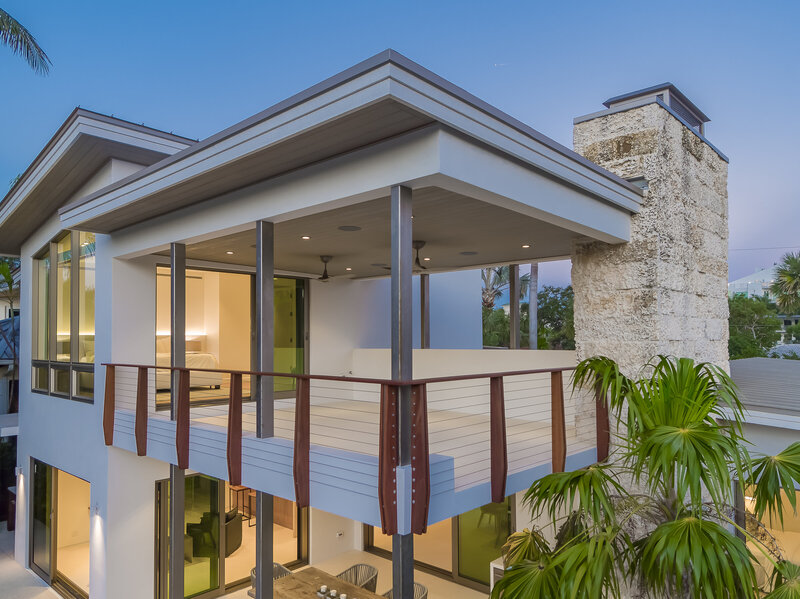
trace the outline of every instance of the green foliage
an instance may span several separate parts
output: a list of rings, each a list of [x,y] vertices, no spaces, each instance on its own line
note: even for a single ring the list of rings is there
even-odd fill
[[[780,509],[783,494],[800,483],[800,441],[777,456],[751,459],[742,436],[743,409],[729,374],[714,365],[660,356],[649,362],[638,379],[627,378],[613,360],[601,356],[580,362],[574,376],[574,384],[602,392],[612,413],[623,423],[611,461],[576,472],[550,474],[535,482],[524,496],[534,518],[546,516],[559,528],[553,547],[538,545],[536,555],[509,557],[506,577],[494,588],[492,599],[577,598],[620,597],[620,581],[637,582],[652,598],[760,598],[755,571],[756,562],[744,542],[733,533],[731,479],[737,479],[755,498],[757,516]],[[790,564],[775,564],[778,569],[769,597],[799,598],[800,570]],[[738,529],[757,547],[763,542],[748,530]],[[765,558],[773,560],[767,546],[763,545]],[[621,483],[630,480],[636,492]]]
[[[546,540],[538,529],[529,529],[525,528],[520,532],[516,532],[509,536],[506,542],[501,549],[501,553],[504,559],[504,563],[508,565],[519,563],[525,560],[531,560],[536,561],[545,553],[549,552],[549,546]]]
[[[800,312],[800,252],[794,253],[791,252],[784,255],[780,263],[776,269],[776,277],[769,290],[775,298],[778,308],[785,314]]]
[[[6,12],[0,8],[0,43],[10,48],[12,52],[22,57],[37,74],[47,74],[52,63],[46,54],[38,44],[32,34],[23,26]]]
[[[632,573],[640,578],[645,588],[655,597],[672,598],[688,595],[694,598],[719,599],[739,599],[745,597],[757,597],[757,582],[752,556],[744,542],[715,522],[689,515],[660,524],[653,532],[636,543],[632,565]]]
[[[755,500],[754,512],[760,520],[768,512],[772,520],[776,515],[783,525],[783,504],[781,491],[783,490],[796,516],[797,513],[795,485],[800,485],[800,441],[791,445],[775,456],[763,456],[753,461],[752,469],[752,478],[758,482],[750,492]]]
[[[782,324],[778,316],[776,308],[765,298],[754,297],[750,298],[738,293],[729,299],[729,355],[730,359],[736,359],[754,357],[766,357],[768,352],[780,339],[780,329]]]
[[[796,324],[794,325],[790,325],[785,327],[786,337],[786,343],[800,343],[800,324]]]
[[[482,293],[482,301],[484,309],[494,310],[494,305],[496,301],[510,285],[510,271],[509,266],[501,266],[484,269],[482,271],[482,280],[483,284]],[[525,274],[520,276],[520,287],[519,292],[521,301],[527,295],[530,282],[530,274]]]
[[[563,287],[544,286],[538,294],[538,326],[537,349],[575,349],[573,314],[573,292],[571,287]],[[501,308],[494,309],[494,298],[491,302],[491,306],[487,305],[486,279],[484,279],[483,328],[483,346],[488,347],[508,347],[510,335],[509,318]],[[528,347],[529,309],[527,303],[522,303],[520,325],[522,347]],[[521,285],[525,291],[528,285]]]

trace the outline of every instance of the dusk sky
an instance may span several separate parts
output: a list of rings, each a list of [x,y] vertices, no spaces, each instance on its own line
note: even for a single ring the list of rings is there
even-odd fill
[[[602,101],[615,95],[671,80],[711,118],[706,137],[730,158],[730,279],[734,279],[777,261],[787,250],[800,248],[800,194],[796,182],[800,142],[800,68],[800,3],[794,2],[465,2],[248,2],[164,1],[115,2],[0,0],[0,6],[29,28],[54,62],[49,77],[36,76],[21,59],[0,47],[2,126],[0,141],[0,196],[14,177],[25,169],[76,105],[198,139],[210,135],[388,47],[394,49],[571,148],[573,117],[602,109]],[[565,264],[541,266],[542,283],[565,284],[569,277]]]

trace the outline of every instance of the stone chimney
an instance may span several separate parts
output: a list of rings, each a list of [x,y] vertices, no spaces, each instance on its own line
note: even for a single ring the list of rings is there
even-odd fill
[[[704,125],[709,119],[671,83],[615,97],[605,102],[606,110],[574,119],[574,150],[604,168],[642,187],[645,191],[641,211],[632,217],[630,243],[613,246],[599,242],[574,245],[572,256],[572,280],[575,293],[575,334],[579,359],[603,354],[619,362],[628,376],[636,374],[653,355],[664,354],[711,362],[728,368],[727,246],[728,242],[727,177],[728,159],[704,137]]]

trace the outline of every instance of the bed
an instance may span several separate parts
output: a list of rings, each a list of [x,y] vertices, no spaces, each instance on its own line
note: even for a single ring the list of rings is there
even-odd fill
[[[196,351],[187,351],[185,357],[187,369],[219,369],[218,359],[214,354]],[[223,380],[222,373],[214,372],[205,372],[191,371],[190,376],[190,386],[194,388],[203,387],[220,388]],[[163,339],[159,338],[157,342],[156,366],[169,366],[171,358],[169,350],[169,338]],[[156,390],[168,390],[170,386],[170,376],[168,370],[156,370]]]

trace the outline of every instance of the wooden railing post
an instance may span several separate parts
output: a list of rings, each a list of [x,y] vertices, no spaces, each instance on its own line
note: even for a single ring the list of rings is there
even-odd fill
[[[602,395],[602,389],[599,384],[595,390],[596,412],[597,455],[598,462],[602,462],[608,459],[610,451],[610,427],[609,412],[607,398]]]
[[[190,417],[190,371],[186,369],[180,369],[179,372],[177,406],[176,407],[176,443],[177,465],[179,469],[187,469],[189,465]]]
[[[137,455],[142,456],[146,456],[147,444],[148,412],[147,402],[148,394],[148,368],[144,366],[138,367],[137,387],[135,421],[135,435],[137,451]]]
[[[551,412],[552,428],[551,432],[552,444],[552,472],[564,472],[566,465],[566,429],[564,407],[564,396],[562,372],[560,371],[551,372]]]
[[[399,462],[398,447],[398,417],[397,386],[383,383],[381,388],[379,443],[379,458],[378,491],[382,530],[384,534],[393,535],[397,533],[397,505],[396,482],[396,468]]]
[[[106,366],[105,377],[105,390],[103,420],[104,434],[105,445],[109,446],[113,445],[114,428],[115,418],[115,393],[116,389],[115,376],[115,366]]]
[[[228,431],[227,456],[229,480],[230,485],[236,486],[241,484],[242,460],[242,373],[230,373],[230,390],[228,412]]]
[[[411,451],[412,483],[411,532],[415,534],[422,534],[426,532],[430,500],[430,471],[427,403],[427,388],[425,384],[412,386],[411,397]]]
[[[293,468],[295,491],[295,501],[300,508],[309,506],[310,502],[310,380],[306,378],[298,378],[296,388],[295,427],[294,432],[294,453]]]
[[[490,441],[491,473],[491,488],[492,502],[501,503],[505,500],[508,465],[505,410],[504,403],[504,388],[502,376],[490,377]]]

